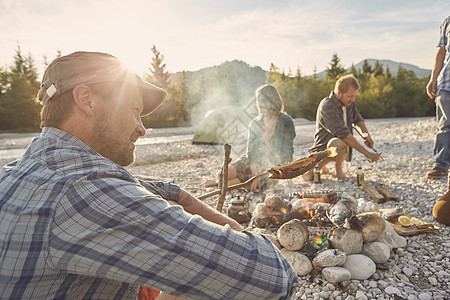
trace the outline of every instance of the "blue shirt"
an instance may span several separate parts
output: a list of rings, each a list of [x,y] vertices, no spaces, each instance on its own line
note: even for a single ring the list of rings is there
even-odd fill
[[[442,47],[446,49],[446,53],[443,66],[440,73],[438,77],[437,85],[439,89],[450,91],[450,16],[449,16],[443,20],[440,27],[440,39],[437,47]]]
[[[171,205],[164,199],[177,201],[180,188],[169,183],[137,181],[128,171],[100,155],[76,137],[54,128],[44,128],[40,137],[34,139],[21,159],[5,166],[0,176],[0,299],[136,299],[139,285],[147,286],[190,299],[286,299],[292,294],[297,277],[285,259],[267,238],[244,231],[236,232],[228,226],[219,226],[194,215],[188,214],[178,205]]]

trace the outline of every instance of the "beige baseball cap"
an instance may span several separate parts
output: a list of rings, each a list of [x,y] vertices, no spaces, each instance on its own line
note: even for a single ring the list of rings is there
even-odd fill
[[[79,51],[56,59],[48,66],[44,74],[41,85],[41,89],[38,94],[39,100],[43,105],[50,99],[55,96],[70,90],[79,84],[90,84],[114,82],[115,81],[132,84],[139,88],[143,97],[143,108],[142,116],[148,115],[152,112],[163,102],[167,95],[165,90],[143,80],[134,72],[126,68],[118,58],[106,53],[94,52],[85,52]]]

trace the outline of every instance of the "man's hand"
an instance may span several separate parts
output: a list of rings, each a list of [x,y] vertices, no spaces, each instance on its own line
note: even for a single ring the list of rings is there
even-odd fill
[[[373,162],[378,161],[381,157],[381,155],[377,153],[373,153],[369,152],[366,156],[369,160]]]
[[[437,81],[430,78],[430,80],[426,87],[427,93],[430,98],[430,99],[434,99],[435,95],[436,97]]]
[[[367,147],[372,148],[374,144],[374,143],[370,135],[367,132],[367,136],[364,139],[364,143]]]
[[[437,54],[436,52],[435,60],[430,79],[429,83],[428,83],[426,88],[428,96],[432,99],[436,96],[437,86],[437,79],[442,69],[444,61],[446,54],[446,48],[442,47],[438,47]]]
[[[368,158],[368,159],[372,161],[376,161],[380,159],[381,158],[380,154],[371,152],[369,151],[354,138],[352,134],[349,134],[345,137],[341,139],[349,146],[358,151]],[[372,148],[374,143],[372,139],[371,139],[369,135],[367,135],[364,139],[364,144],[369,147]]]
[[[375,151],[375,153],[370,152],[365,156],[372,162],[374,162],[380,159],[381,157],[381,155],[376,152],[373,148],[374,143],[370,135],[367,133],[366,137],[364,139],[364,144],[368,147]]]

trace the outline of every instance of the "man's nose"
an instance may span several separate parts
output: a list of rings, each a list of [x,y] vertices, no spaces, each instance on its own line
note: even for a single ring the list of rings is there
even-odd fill
[[[136,130],[137,130],[140,136],[141,137],[145,136],[146,132],[146,130],[143,124],[142,119],[139,119]]]

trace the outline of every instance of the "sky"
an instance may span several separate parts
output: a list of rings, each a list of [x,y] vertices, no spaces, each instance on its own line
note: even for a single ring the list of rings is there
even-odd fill
[[[107,52],[116,56],[140,75],[148,71],[153,56],[151,49],[153,45],[160,51],[168,72],[194,71],[237,59],[267,71],[272,63],[282,71],[295,73],[299,67],[302,75],[308,75],[325,70],[329,65],[333,54],[337,54],[345,68],[369,58],[407,63],[426,69],[432,69],[442,19],[450,14],[450,1],[382,0],[378,1],[352,0],[331,1],[327,0],[113,0],[0,0],[0,67],[11,66],[18,45],[23,55],[33,57],[41,75],[44,68],[44,56],[50,63],[59,51],[64,55],[78,50]]]

